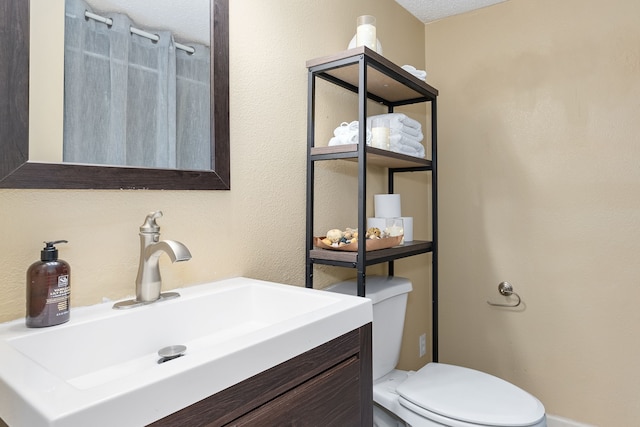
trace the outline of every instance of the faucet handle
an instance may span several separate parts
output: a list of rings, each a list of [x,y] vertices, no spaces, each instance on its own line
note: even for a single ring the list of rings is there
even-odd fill
[[[158,233],[160,230],[160,226],[156,223],[156,219],[163,216],[162,211],[155,211],[157,212],[152,212],[147,215],[144,224],[140,226],[140,232],[149,233]]]

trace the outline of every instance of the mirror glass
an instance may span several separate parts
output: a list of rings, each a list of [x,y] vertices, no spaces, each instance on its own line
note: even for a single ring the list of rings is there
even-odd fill
[[[75,152],[80,153],[80,157],[69,156],[67,146],[62,142],[68,131],[63,123],[70,116],[64,105],[65,91],[64,54],[65,33],[64,28],[65,0],[31,0],[30,16],[25,20],[24,2],[18,0],[0,0],[19,15],[16,20],[6,22],[16,34],[29,29],[30,42],[27,49],[29,77],[27,83],[29,112],[27,117],[28,141],[24,141],[23,123],[15,123],[8,129],[0,130],[0,148],[7,158],[0,165],[0,187],[19,188],[125,188],[170,189],[229,189],[228,66],[228,0],[193,0],[187,8],[182,2],[150,0],[88,0],[96,15],[103,11],[124,13],[144,30],[153,29],[152,36],[170,31],[176,41],[188,49],[200,45],[210,45],[210,70],[205,73],[204,82],[211,87],[204,94],[201,85],[191,91],[206,97],[206,114],[200,128],[206,127],[207,135],[204,139],[189,135],[185,140],[199,145],[195,160],[179,161],[174,151],[173,163],[147,163],[145,159],[155,156],[142,153],[138,162],[114,161],[109,158],[93,161],[82,156],[92,142],[98,151],[106,146],[98,135],[86,130],[76,142]],[[0,40],[0,59],[13,61],[13,66],[0,68],[0,75],[17,73],[25,60],[25,51],[8,50],[7,40]],[[6,93],[20,105],[26,103],[20,98],[26,92]],[[98,91],[86,99],[101,98],[103,91]],[[145,127],[135,140],[145,139]],[[191,54],[182,49],[181,54],[195,57],[199,53]],[[157,107],[151,106],[146,112],[157,113]],[[9,91],[0,85],[0,96]],[[192,107],[195,103],[188,100],[183,106]],[[82,107],[82,111],[93,108],[90,103]],[[25,146],[29,154],[25,159]]]

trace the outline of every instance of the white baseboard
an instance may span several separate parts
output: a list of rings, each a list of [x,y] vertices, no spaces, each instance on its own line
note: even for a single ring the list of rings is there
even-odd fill
[[[561,417],[553,415],[547,414],[547,427],[596,427],[598,426],[587,424],[581,423],[576,421]]]

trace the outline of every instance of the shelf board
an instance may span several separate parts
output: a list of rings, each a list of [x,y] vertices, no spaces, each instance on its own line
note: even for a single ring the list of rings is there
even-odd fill
[[[368,164],[371,164],[391,168],[419,168],[430,169],[433,163],[429,160],[425,159],[367,146],[366,148]],[[358,144],[350,144],[346,145],[315,147],[311,147],[311,157],[312,161],[325,160],[341,159],[358,162]]]
[[[432,250],[432,241],[412,241],[390,248],[366,252],[366,265],[372,265],[411,256],[429,252]],[[326,249],[315,248],[310,251],[310,255],[312,262],[321,264],[336,265],[347,267],[353,267],[358,261],[358,252],[337,251]]]
[[[367,75],[367,92],[389,104],[400,105],[411,103],[429,101],[435,99],[439,91],[374,51],[364,46],[360,46],[336,54],[318,58],[307,61],[306,66],[311,71],[316,72],[318,76],[326,78],[334,82],[357,92],[359,81],[359,58],[364,55],[368,66]]]

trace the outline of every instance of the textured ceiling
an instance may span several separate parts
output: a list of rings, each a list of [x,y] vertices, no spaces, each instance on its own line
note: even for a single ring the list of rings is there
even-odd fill
[[[165,0],[86,0],[96,11],[109,11],[125,13],[141,26],[150,29],[168,29],[173,31],[179,40],[197,42],[209,45],[209,0],[191,0],[187,1]],[[399,4],[425,23],[499,3],[507,0],[395,0]]]
[[[440,19],[478,9],[502,2],[507,0],[395,0],[420,20],[425,23],[431,22]]]

